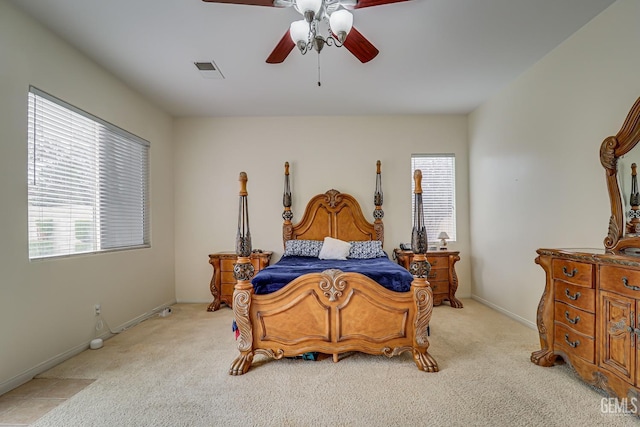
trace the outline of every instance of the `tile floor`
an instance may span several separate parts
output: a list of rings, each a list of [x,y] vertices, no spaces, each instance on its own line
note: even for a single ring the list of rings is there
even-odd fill
[[[95,381],[91,379],[62,379],[36,378],[5,394],[0,396],[0,426],[27,426],[37,420],[45,414]]]

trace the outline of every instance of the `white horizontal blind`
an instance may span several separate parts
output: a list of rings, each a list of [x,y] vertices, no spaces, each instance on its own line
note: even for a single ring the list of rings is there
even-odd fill
[[[425,224],[427,232],[427,238],[430,245],[438,241],[437,237],[440,232],[446,232],[452,241],[456,240],[455,180],[455,156],[451,154],[412,154],[411,164],[412,170],[411,190],[412,194],[412,217],[414,210],[414,203],[413,192],[415,188],[413,173],[416,169],[420,169],[422,173],[423,209]]]
[[[28,193],[29,257],[32,259],[127,248],[149,246],[148,195],[148,159],[149,143],[31,86],[29,94],[28,129]]]

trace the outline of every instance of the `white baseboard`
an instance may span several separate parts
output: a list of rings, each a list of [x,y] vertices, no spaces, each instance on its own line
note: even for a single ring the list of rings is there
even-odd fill
[[[89,341],[76,346],[47,360],[42,362],[35,366],[15,376],[4,382],[0,383],[0,395],[12,390],[29,381],[38,375],[52,368],[68,359],[77,355],[85,350],[89,349]],[[118,333],[130,328],[162,311],[163,309],[176,303],[174,300],[155,308],[148,312],[131,320],[116,328],[115,331]],[[109,332],[105,332],[98,337],[105,339],[110,338],[115,335]]]
[[[484,305],[488,306],[497,311],[515,320],[532,329],[537,330],[537,325],[534,323],[499,306],[481,298],[475,295],[470,296],[474,300],[479,302]]]

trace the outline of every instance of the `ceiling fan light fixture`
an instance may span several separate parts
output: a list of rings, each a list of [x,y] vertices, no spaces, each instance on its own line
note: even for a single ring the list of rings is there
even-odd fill
[[[304,16],[307,22],[311,22],[319,12],[323,4],[323,0],[295,0],[297,10]]]
[[[300,20],[290,23],[290,35],[293,42],[302,50],[306,44],[308,40],[309,36],[309,24],[304,20]]]
[[[337,36],[340,43],[344,43],[345,40],[353,25],[353,16],[350,12],[345,9],[341,9],[332,13],[330,17],[330,27],[332,32]]]

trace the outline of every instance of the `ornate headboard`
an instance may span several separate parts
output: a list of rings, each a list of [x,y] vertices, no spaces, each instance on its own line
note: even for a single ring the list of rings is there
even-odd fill
[[[382,219],[384,215],[382,208],[382,195],[380,173],[380,161],[377,161],[377,168],[376,191],[374,195],[374,201],[376,205],[374,212],[374,223],[367,221],[364,216],[357,200],[352,196],[334,189],[329,190],[323,194],[319,194],[310,199],[306,207],[301,221],[295,225],[290,222],[293,216],[290,209],[291,203],[291,194],[289,190],[289,164],[285,163],[285,189],[283,201],[285,209],[283,213],[283,241],[299,239],[314,240],[322,240],[328,236],[346,241],[384,240],[384,225]]]

